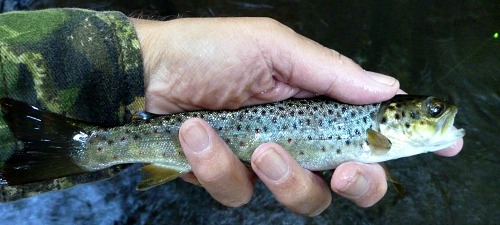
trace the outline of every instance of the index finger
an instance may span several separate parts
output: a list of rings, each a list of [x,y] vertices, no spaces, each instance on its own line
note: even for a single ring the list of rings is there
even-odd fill
[[[283,29],[275,29],[270,31],[270,35],[262,38],[259,43],[264,55],[270,63],[271,69],[276,72],[275,79],[293,86],[315,93],[328,96],[347,103],[358,104],[367,104],[381,101],[389,99],[393,97],[399,89],[399,82],[394,78],[384,75],[363,70],[358,64],[338,52],[323,46],[294,32],[282,24]]]

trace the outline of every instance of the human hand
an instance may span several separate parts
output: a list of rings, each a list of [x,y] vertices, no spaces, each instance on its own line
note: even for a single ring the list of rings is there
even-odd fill
[[[336,52],[297,34],[287,27],[271,19],[259,18],[205,18],[201,19],[179,19],[163,22],[132,19],[137,31],[142,48],[145,68],[146,111],[162,114],[205,109],[236,109],[244,106],[274,102],[293,97],[299,98],[325,95],[347,103],[364,104],[386,100],[394,96],[399,89],[399,82],[392,77],[365,71],[350,59]],[[364,207],[372,206],[385,194],[387,187],[384,170],[377,164],[344,163],[335,170],[329,188],[318,176],[300,167],[282,147],[273,143],[267,143],[258,147],[252,156],[251,165],[254,172],[265,184],[279,201],[295,213],[313,216],[323,211],[331,202],[330,189]],[[237,158],[211,127],[202,119],[190,119],[181,126],[179,137],[185,154],[191,164],[193,173],[187,174],[184,179],[201,185],[218,201],[225,205],[234,207],[247,203],[251,198],[253,190],[253,175]],[[444,155],[454,155],[462,148],[460,143],[445,151]]]

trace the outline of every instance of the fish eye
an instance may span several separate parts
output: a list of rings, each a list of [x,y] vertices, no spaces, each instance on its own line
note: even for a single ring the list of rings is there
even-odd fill
[[[437,117],[441,115],[445,108],[445,106],[442,102],[436,101],[432,102],[430,102],[428,106],[428,110],[429,114],[433,117]]]

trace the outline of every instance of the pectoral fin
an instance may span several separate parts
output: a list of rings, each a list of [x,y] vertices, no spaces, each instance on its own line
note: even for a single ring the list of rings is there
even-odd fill
[[[373,154],[379,155],[387,153],[390,149],[392,144],[390,140],[386,137],[380,133],[372,129],[367,129],[367,141],[371,150]]]
[[[144,191],[156,186],[160,185],[175,179],[184,173],[183,171],[175,170],[175,169],[157,165],[153,164],[143,166],[140,170],[143,176],[141,181],[138,185],[137,190]]]

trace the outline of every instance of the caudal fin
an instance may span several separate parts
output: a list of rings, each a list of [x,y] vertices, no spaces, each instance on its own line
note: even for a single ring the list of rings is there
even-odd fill
[[[0,184],[7,185],[17,185],[53,179],[66,176],[88,172],[83,168],[74,163],[70,154],[82,148],[82,142],[73,137],[82,132],[84,124],[78,121],[53,113],[44,112],[33,106],[8,98],[2,98],[0,101],[0,106],[3,117],[15,138],[19,140],[18,145],[18,150],[2,165],[0,165]]]

